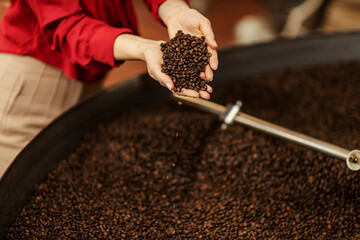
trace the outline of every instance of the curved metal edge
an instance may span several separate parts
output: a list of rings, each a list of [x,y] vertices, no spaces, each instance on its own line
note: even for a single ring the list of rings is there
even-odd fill
[[[216,79],[212,82],[215,87],[218,83],[217,78],[223,81],[245,77],[289,67],[302,66],[307,66],[330,63],[355,60],[359,60],[360,56],[360,46],[359,42],[360,36],[360,32],[354,32],[331,34],[319,34],[291,40],[280,39],[270,43],[265,43],[242,48],[236,47],[232,47],[223,50],[219,56],[219,70],[215,72]]]
[[[170,94],[166,89],[157,86],[159,84],[152,80],[146,75],[137,77],[100,91],[96,94],[75,106],[70,109],[50,124],[33,139],[19,154],[4,174],[0,182],[0,239],[4,238],[6,233],[19,213],[22,207],[29,199],[40,183],[44,181],[49,173],[78,146],[84,136],[91,131],[100,123],[105,122],[126,111],[136,108],[168,98]]]
[[[161,87],[147,75],[143,75],[103,90],[72,108],[55,120],[31,141],[17,157],[4,175],[0,182],[0,238],[4,238],[7,231],[24,205],[29,199],[39,184],[46,178],[47,174],[55,168],[61,160],[67,157],[80,143],[84,135],[94,129],[99,123],[104,122],[128,110],[166,99],[170,97],[169,91]],[[351,33],[313,36],[292,40],[279,40],[274,42],[248,47],[233,47],[219,52],[219,59],[220,65],[219,69],[215,74],[216,78],[213,85],[217,86],[225,81],[236,79],[274,70],[282,69],[288,67],[302,66],[360,59],[360,46],[358,42],[360,38],[360,31]]]

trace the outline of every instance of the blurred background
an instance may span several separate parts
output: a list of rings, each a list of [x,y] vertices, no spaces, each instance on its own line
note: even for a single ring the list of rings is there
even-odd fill
[[[190,0],[191,5],[209,18],[212,24],[219,50],[237,45],[249,45],[263,42],[272,41],[278,38],[294,38],[303,36],[309,34],[320,34],[323,32],[339,32],[360,30],[360,0]],[[143,0],[133,0],[139,20],[140,33],[144,37],[160,40],[168,41],[168,36],[165,27],[158,23],[147,10]],[[103,87],[109,86],[122,80],[145,72],[146,68],[145,63],[138,61],[128,61],[119,68],[114,69],[108,74],[103,83]],[[2,2],[0,9],[0,18],[2,18],[7,2]]]

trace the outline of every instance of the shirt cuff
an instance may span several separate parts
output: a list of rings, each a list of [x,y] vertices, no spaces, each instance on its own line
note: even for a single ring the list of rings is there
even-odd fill
[[[89,50],[93,59],[94,60],[108,65],[114,67],[119,65],[120,61],[115,61],[114,57],[113,48],[115,40],[119,35],[126,33],[133,34],[132,30],[128,28],[118,28],[112,27],[107,25],[100,28],[93,32],[91,37],[89,46],[90,46]]]

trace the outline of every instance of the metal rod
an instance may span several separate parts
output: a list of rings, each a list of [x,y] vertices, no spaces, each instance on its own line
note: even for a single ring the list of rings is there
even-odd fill
[[[203,110],[214,114],[219,116],[223,114],[227,111],[227,107],[224,106],[216,103],[198,98],[186,97],[174,94],[173,95],[173,96],[175,99],[188,105],[196,107]]]
[[[306,135],[257,118],[241,112],[234,114],[233,110],[216,103],[201,99],[179,96],[174,94],[174,98],[189,105],[191,105],[201,109],[218,115],[223,119],[227,119],[227,122],[237,122],[249,127],[286,140],[303,146],[323,153],[330,156],[346,161],[348,167],[352,170],[360,170],[360,150],[349,150]],[[229,120],[225,114],[230,112],[233,116],[233,120]],[[239,111],[239,105],[242,103],[237,103],[238,105],[236,109],[233,104],[232,108]]]
[[[346,160],[347,157],[350,151],[346,149],[323,141],[291,130],[269,122],[260,119],[249,115],[244,113],[239,113],[233,120],[244,125],[258,130],[269,134],[301,145],[309,148],[326,154],[340,159]]]

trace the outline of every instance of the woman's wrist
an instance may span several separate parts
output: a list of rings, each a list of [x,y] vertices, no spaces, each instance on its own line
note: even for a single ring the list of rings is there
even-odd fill
[[[180,12],[185,10],[189,10],[190,8],[184,0],[168,0],[163,3],[160,6],[158,10],[158,14],[160,18],[164,23],[167,27],[173,16],[175,16]]]
[[[145,54],[146,50],[157,45],[159,45],[159,42],[153,40],[147,39],[137,36],[130,34],[120,34],[115,40],[113,49],[114,59],[118,61],[125,60],[145,60]]]

